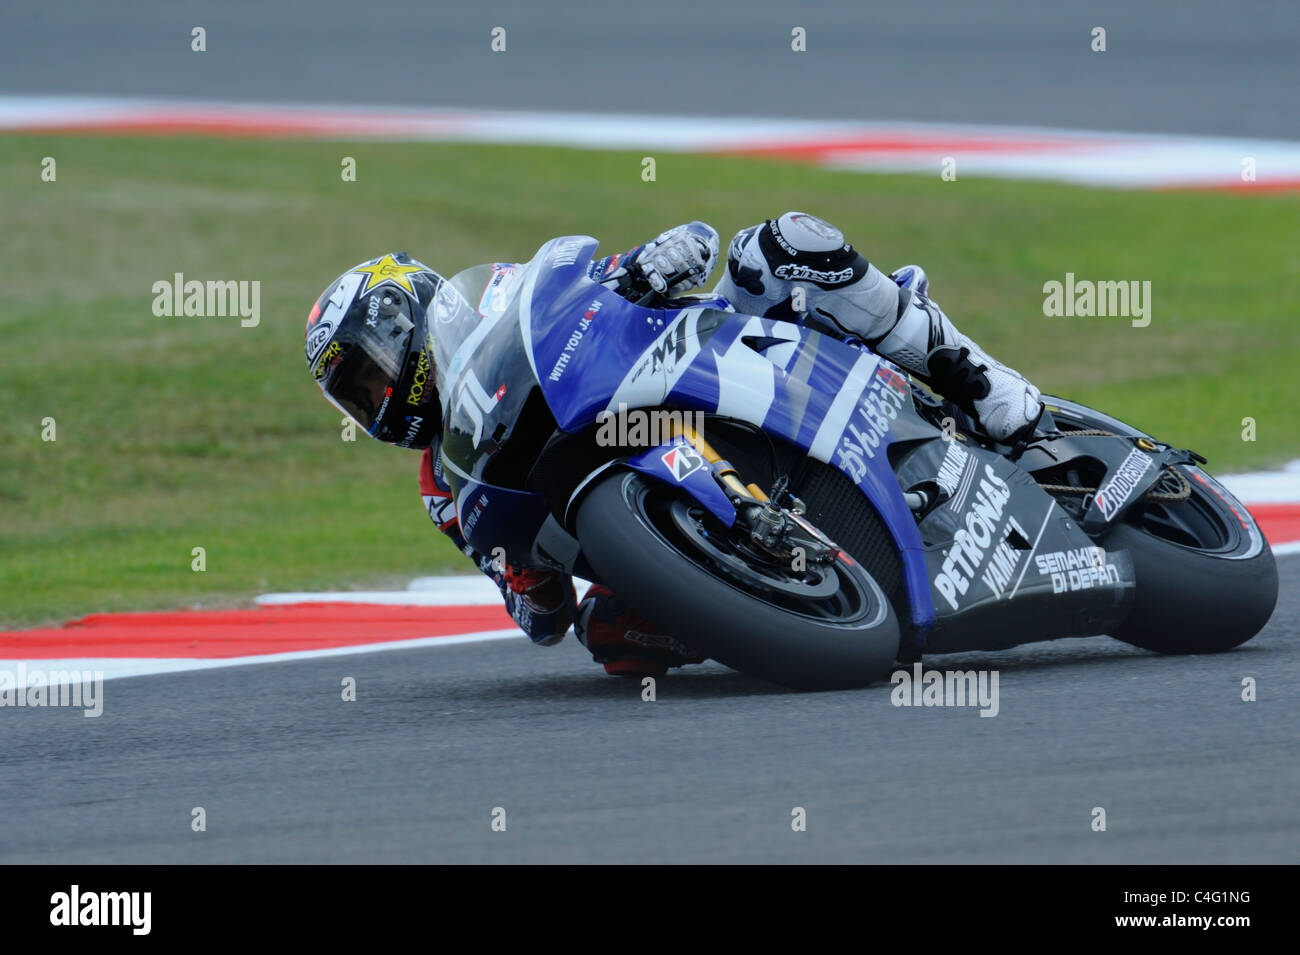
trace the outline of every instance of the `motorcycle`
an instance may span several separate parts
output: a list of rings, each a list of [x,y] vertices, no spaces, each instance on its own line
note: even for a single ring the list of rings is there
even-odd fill
[[[433,304],[432,349],[445,420],[442,460],[465,538],[478,551],[517,565],[543,565],[603,583],[659,629],[727,666],[794,688],[862,687],[927,654],[999,649],[1061,637],[1103,635],[1166,654],[1223,651],[1247,641],[1266,625],[1277,599],[1277,573],[1271,549],[1249,512],[1201,467],[1206,460],[1081,404],[1051,396],[1035,434],[1011,447],[982,436],[967,415],[868,349],[801,325],[732,312],[725,301],[706,295],[631,302],[585,276],[597,240],[574,235],[550,240],[527,264],[476,266],[443,283]]]

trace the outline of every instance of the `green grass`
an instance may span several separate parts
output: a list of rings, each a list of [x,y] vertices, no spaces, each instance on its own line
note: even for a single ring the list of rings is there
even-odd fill
[[[574,231],[599,235],[607,252],[626,248],[677,222],[701,217],[724,234],[791,207],[830,217],[884,268],[916,260],[930,271],[936,297],[965,330],[1044,387],[1112,411],[1172,442],[1198,448],[1218,471],[1268,464],[1298,455],[1297,197],[1111,192],[1044,184],[835,173],[767,161],[660,155],[657,182],[642,182],[640,155],[510,147],[0,136],[0,232],[5,238],[0,340],[0,622],[21,626],[99,610],[235,603],[267,589],[365,586],[467,565],[429,525],[418,500],[415,455],[369,441],[341,442],[339,419],[306,375],[300,338],[307,309],[328,280],[359,260],[402,247],[446,272],[492,259],[525,259],[549,236]],[[1139,330],[1123,319],[1044,318],[1042,284],[1072,271],[1078,278],[1151,280],[1153,323]],[[151,285],[180,271],[189,278],[261,280],[261,325],[243,329],[236,318],[156,318]],[[338,173],[343,155],[357,158],[358,180],[345,184]],[[57,182],[39,180],[44,156],[57,160]],[[207,548],[207,572],[190,570],[194,546]],[[57,442],[41,441],[41,419],[57,420]],[[1241,418],[1257,421],[1258,441],[1243,443]]]

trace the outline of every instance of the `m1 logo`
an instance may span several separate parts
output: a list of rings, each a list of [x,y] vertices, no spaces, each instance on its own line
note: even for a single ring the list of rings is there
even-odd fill
[[[661,459],[672,474],[675,480],[680,483],[691,474],[704,467],[706,463],[704,459],[694,448],[687,445],[678,445],[663,454]]]

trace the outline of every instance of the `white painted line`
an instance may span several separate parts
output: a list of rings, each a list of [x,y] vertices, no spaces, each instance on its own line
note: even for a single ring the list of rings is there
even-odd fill
[[[21,661],[29,671],[78,670],[102,671],[105,680],[131,677],[303,660],[379,652],[449,646],[517,638],[527,642],[526,636],[516,628],[448,636],[432,637],[339,647],[225,658],[78,658],[72,659],[0,660],[0,670],[15,670]]]
[[[501,593],[489,578],[480,574],[417,578],[403,591],[377,591],[293,592],[265,594],[256,598],[256,603],[261,606],[289,605],[307,603],[373,604],[429,607],[461,605],[477,606],[498,605],[502,602]]]
[[[1248,507],[1252,504],[1281,503],[1300,503],[1300,461],[1292,461],[1279,470],[1232,475],[1216,476],[1217,480]]]
[[[414,578],[408,585],[408,591],[444,593],[453,593],[469,589],[480,590],[485,594],[490,592],[499,596],[495,584],[484,575],[480,574],[427,576]]]
[[[258,606],[276,606],[315,603],[371,604],[382,605],[426,607],[451,606],[488,606],[500,604],[503,599],[495,584],[483,574],[417,577],[413,579],[404,591],[343,591],[321,592],[286,592],[261,595],[254,599]],[[575,576],[572,581],[580,597],[590,582]]]
[[[1129,188],[1194,187],[1247,189],[1294,188],[1300,181],[1300,143],[1276,140],[942,124],[763,118],[661,116],[570,112],[536,112],[439,108],[420,109],[348,105],[242,103],[137,99],[117,97],[0,95],[0,130],[147,130],[161,133],[188,128],[216,136],[242,132],[305,138],[512,143],[595,149],[656,149],[683,152],[754,152],[785,156],[837,169],[866,172],[922,172],[936,176],[946,155],[957,158],[963,175],[1052,180],[1086,185]],[[1242,180],[1242,157],[1254,158],[1256,180]]]

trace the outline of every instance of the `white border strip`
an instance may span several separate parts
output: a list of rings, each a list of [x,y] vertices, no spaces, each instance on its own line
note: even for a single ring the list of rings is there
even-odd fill
[[[1265,188],[1300,182],[1300,142],[1263,139],[1143,134],[947,124],[451,109],[422,109],[348,105],[244,103],[81,96],[0,96],[0,130],[105,130],[136,126],[165,132],[170,126],[206,126],[219,135],[221,129],[308,138],[513,143],[596,149],[655,149],[680,152],[761,150],[812,144],[808,160],[831,168],[864,172],[909,172],[939,174],[945,156],[956,157],[963,175],[1054,180],[1095,186]],[[1241,178],[1245,158],[1253,160],[1256,178],[1248,183]]]
[[[1248,507],[1253,504],[1300,503],[1300,459],[1289,463],[1279,470],[1231,475],[1217,476],[1217,480]]]
[[[37,669],[45,671],[61,670],[102,671],[104,680],[151,675],[354,655],[376,652],[449,646],[526,637],[519,629],[510,629],[446,636],[419,638],[378,643],[226,658],[82,658],[68,659],[50,658],[19,660],[14,659],[0,660],[0,670],[15,671],[21,662],[29,672]]]

